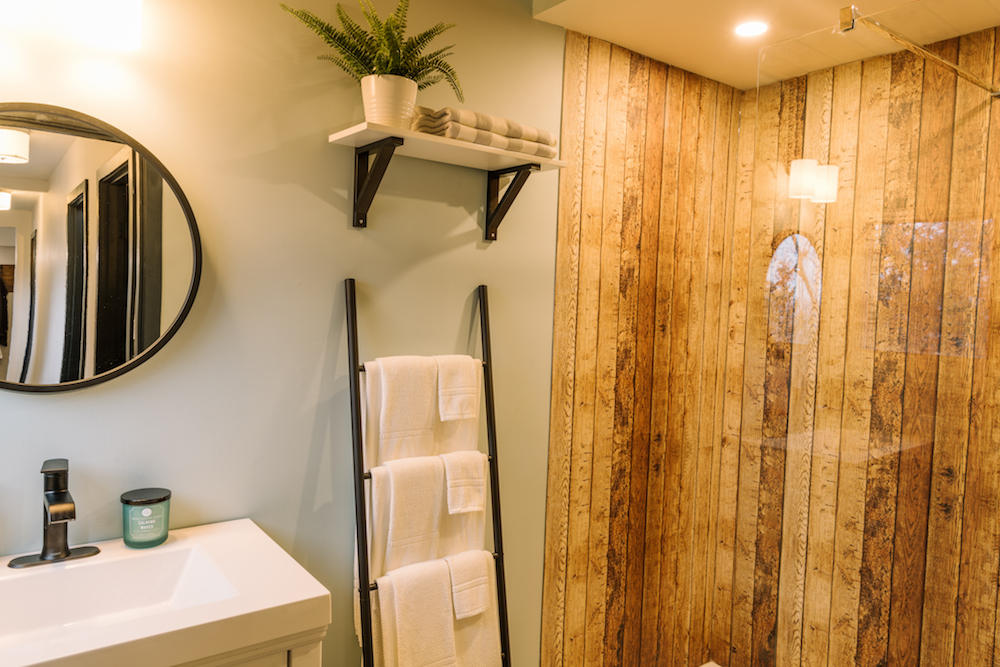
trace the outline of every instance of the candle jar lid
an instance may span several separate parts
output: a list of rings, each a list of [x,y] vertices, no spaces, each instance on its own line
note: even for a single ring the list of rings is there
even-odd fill
[[[126,492],[121,495],[121,502],[126,505],[148,505],[163,502],[171,498],[171,490],[163,488],[144,488]]]

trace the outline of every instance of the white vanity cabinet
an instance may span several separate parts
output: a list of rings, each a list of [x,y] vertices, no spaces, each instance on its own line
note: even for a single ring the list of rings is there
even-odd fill
[[[249,519],[174,530],[163,545],[139,551],[125,547],[121,539],[98,543],[101,553],[90,558],[21,569],[6,568],[7,556],[0,565],[0,665],[7,667],[309,667],[321,667],[322,641],[331,620],[330,593]]]

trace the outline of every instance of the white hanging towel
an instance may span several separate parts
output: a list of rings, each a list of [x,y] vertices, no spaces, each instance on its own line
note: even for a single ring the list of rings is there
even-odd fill
[[[453,633],[453,643],[455,654],[455,662],[447,662],[447,656],[442,665],[454,664],[458,667],[498,667],[502,666],[495,573],[492,556],[489,552],[479,551],[479,556],[488,566],[487,582],[489,607],[479,614],[459,620],[454,619],[452,598],[448,599],[446,619],[437,619],[442,604],[437,591],[433,596],[434,618],[441,622],[442,626],[432,629],[422,640],[430,642],[440,634],[446,634],[449,628]],[[405,663],[406,648],[400,651],[400,643],[415,635],[411,628],[405,628],[401,639],[399,630],[402,620],[398,607],[397,591],[402,579],[409,579],[415,568],[431,564],[422,563],[397,570],[378,579],[377,602],[372,605],[378,612],[377,620],[373,619],[374,654],[376,667],[393,667],[424,663]],[[437,572],[438,581],[448,598],[450,572],[445,564],[446,580],[440,580],[440,570],[432,566],[430,571]],[[418,612],[424,608],[418,600]],[[441,560],[430,563],[446,563]]]
[[[492,554],[482,550],[477,551],[469,551],[446,557],[449,569],[454,612],[456,620],[466,619],[481,614],[490,607],[489,583],[490,571],[494,564]]]
[[[482,362],[467,355],[439,355],[434,357],[438,371],[438,396],[440,420],[447,421],[478,418],[480,407],[480,388],[482,384]]]
[[[488,607],[481,613],[454,621],[456,649],[459,667],[501,667],[502,663],[495,566],[492,554],[486,551],[480,551],[476,553],[487,571],[488,599]]]
[[[370,452],[377,441],[376,460],[368,459],[367,466],[379,465],[388,461],[408,457],[434,455],[440,453],[434,445],[434,426],[437,419],[437,366],[432,357],[408,356],[379,358],[365,364],[367,405],[366,420],[373,428],[369,429],[369,442],[366,448]],[[377,418],[377,424],[370,423]]]
[[[441,509],[444,503],[444,468],[438,457],[418,457],[391,461],[386,464],[389,472],[389,515],[386,535],[384,571],[388,572],[405,565],[441,557],[437,554],[441,535]]]
[[[397,665],[401,667],[455,667],[459,664],[456,652],[456,628],[453,615],[449,568],[444,560],[438,559],[407,566],[390,572],[378,581],[382,622],[382,653],[387,665]],[[382,597],[384,584],[391,586],[389,595],[394,613],[392,619],[387,619],[386,598]],[[391,632],[389,621],[394,623],[395,642],[386,636]],[[394,651],[396,662],[391,662]]]
[[[437,375],[437,363],[433,357],[388,357],[365,363],[361,381],[364,462],[366,469],[400,458],[420,456],[429,456],[458,451],[477,450],[479,438],[479,422],[478,397],[475,413],[471,418],[443,421],[440,416]],[[481,385],[481,364],[477,381]]]
[[[444,463],[447,488],[447,501],[449,514],[485,511],[486,472],[488,459],[486,455],[478,451],[448,453],[440,456]]]
[[[368,525],[369,577],[372,582],[391,570],[415,563],[484,548],[485,540],[485,509],[452,515],[448,509],[444,484],[444,457],[418,457],[395,461],[371,469],[371,478],[368,488]],[[356,635],[361,638],[359,576],[355,542],[354,585],[354,614]],[[475,451],[482,463],[486,456]]]
[[[378,641],[375,640],[375,622],[373,618],[373,655],[376,667],[394,667],[398,665],[396,624],[395,615],[395,599],[393,581],[389,576],[382,576],[376,580],[379,613],[378,626]]]
[[[482,549],[485,543],[485,510],[452,515],[448,511],[444,478],[444,462],[437,456],[395,460],[386,464],[389,473],[387,486],[383,477],[373,468],[372,487],[372,550],[373,577],[407,565],[476,549]],[[384,557],[380,558],[376,553],[384,543]],[[378,524],[387,517],[387,523]]]

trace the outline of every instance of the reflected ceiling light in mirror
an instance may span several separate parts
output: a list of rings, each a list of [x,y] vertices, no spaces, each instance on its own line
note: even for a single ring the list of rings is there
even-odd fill
[[[29,162],[29,151],[30,139],[28,133],[24,131],[4,128],[0,128],[0,163],[17,164],[23,164]]]
[[[767,31],[769,26],[766,23],[758,21],[752,21],[750,22],[742,23],[735,28],[735,33],[742,37],[751,37],[758,36]]]
[[[8,211],[11,209],[12,201],[12,195],[10,192],[0,191],[0,211]]]

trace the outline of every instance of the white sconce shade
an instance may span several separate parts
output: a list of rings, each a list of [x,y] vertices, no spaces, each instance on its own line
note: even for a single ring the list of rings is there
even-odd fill
[[[837,201],[837,195],[839,176],[839,167],[835,165],[821,165],[816,168],[816,172],[815,191],[811,201],[817,203],[832,203]]]
[[[23,164],[29,162],[29,136],[27,132],[17,130],[0,128],[0,163]]]
[[[789,197],[795,199],[805,199],[812,198],[815,193],[818,161],[813,159],[798,159],[791,162],[789,177]]]
[[[0,191],[0,211],[8,211],[11,209],[12,197],[11,192],[6,192]]]

